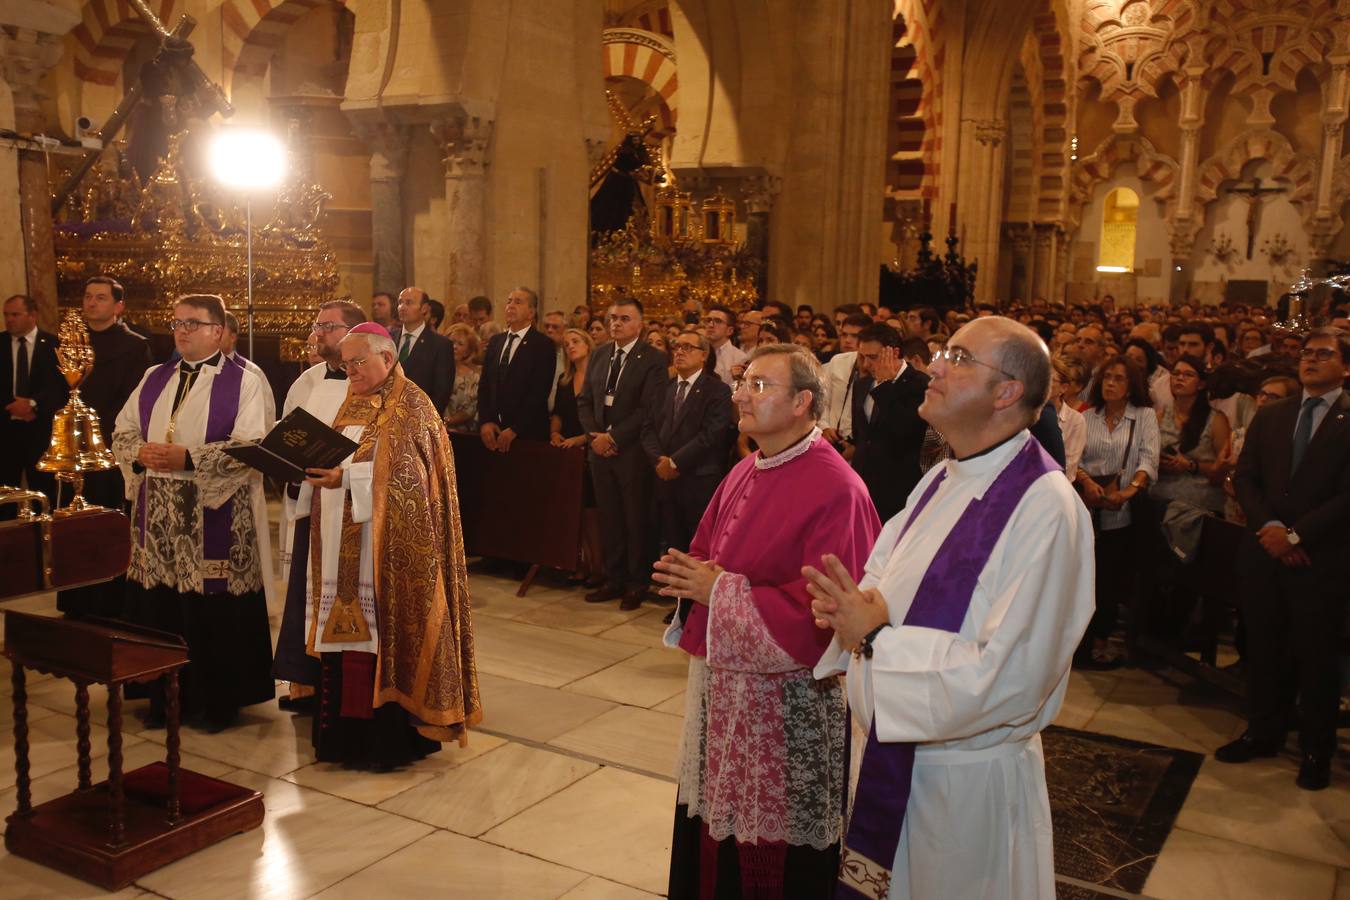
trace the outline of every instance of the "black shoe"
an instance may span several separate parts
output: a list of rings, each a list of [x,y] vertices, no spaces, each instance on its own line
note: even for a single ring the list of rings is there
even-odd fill
[[[1214,758],[1220,762],[1234,764],[1245,763],[1255,758],[1265,758],[1276,757],[1286,742],[1282,736],[1278,739],[1261,739],[1251,736],[1250,732],[1245,732],[1239,738],[1217,749],[1214,753]]]
[[[1330,782],[1331,759],[1330,755],[1305,753],[1295,782],[1300,789],[1311,791],[1318,791],[1327,788]]]
[[[296,698],[285,696],[278,698],[278,705],[280,709],[302,715],[314,713],[317,695],[308,695],[310,696]]]
[[[230,713],[218,714],[210,714],[205,716],[201,728],[209,734],[218,734],[234,725],[238,719],[238,711]]]
[[[644,589],[626,591],[620,604],[620,610],[625,611],[632,611],[640,608],[647,595],[647,591]]]
[[[590,603],[601,603],[616,599],[622,598],[624,594],[623,590],[614,589],[607,587],[603,587],[586,594],[584,598],[585,602]]]

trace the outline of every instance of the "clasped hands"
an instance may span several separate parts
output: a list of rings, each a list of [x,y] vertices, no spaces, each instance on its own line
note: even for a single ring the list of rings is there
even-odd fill
[[[27,398],[15,397],[9,404],[5,406],[5,410],[11,418],[26,422],[36,421],[36,414],[33,401]]]
[[[804,566],[801,571],[806,580],[806,588],[812,599],[811,608],[818,628],[833,629],[841,646],[850,651],[855,650],[865,636],[877,628],[890,622],[890,614],[884,597],[877,588],[860,589],[842,562],[833,553],[822,556],[822,571],[810,566]]]
[[[496,423],[484,423],[480,429],[480,436],[486,448],[496,452],[507,453],[516,436],[512,428],[500,428]]]
[[[657,593],[665,597],[690,599],[705,606],[709,605],[712,590],[717,578],[725,569],[713,561],[702,561],[671,547],[655,564],[654,580],[664,586]]]
[[[591,435],[590,449],[599,456],[604,457],[613,457],[618,455],[617,445],[612,436],[607,432],[596,432]]]
[[[1132,484],[1122,489],[1113,483],[1109,488],[1104,488],[1096,482],[1090,479],[1084,479],[1081,483],[1083,488],[1082,497],[1085,505],[1091,509],[1121,510],[1138,493],[1138,489]]]
[[[137,460],[149,470],[159,471],[182,470],[186,468],[187,451],[184,446],[167,443],[148,442],[142,445],[137,455]]]

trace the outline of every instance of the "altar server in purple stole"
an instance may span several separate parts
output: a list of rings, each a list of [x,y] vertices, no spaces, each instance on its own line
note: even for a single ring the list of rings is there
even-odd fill
[[[1057,716],[1066,690],[1073,653],[1094,610],[1093,538],[1089,515],[1054,462],[1028,431],[1046,402],[1052,366],[1046,346],[1031,330],[1006,318],[986,317],[963,326],[934,360],[920,414],[950,444],[954,457],[929,470],[879,537],[857,584],[851,560],[831,557],[806,571],[819,624],[835,634],[815,671],[817,678],[847,672],[847,688],[861,756],[841,865],[838,898],[1053,900],[1055,892],[1051,822],[1040,733]]]
[[[733,394],[741,432],[756,440],[758,451],[740,462],[721,483],[700,523],[687,555],[672,549],[655,566],[663,595],[681,598],[679,611],[664,640],[690,654],[669,886],[670,898],[730,898],[829,897],[837,875],[846,788],[848,718],[842,684],[833,676],[817,679],[811,671],[831,636],[815,627],[802,567],[832,552],[857,576],[881,526],[864,483],[823,437],[817,423],[827,403],[821,367],[812,354],[792,344],[757,347]]]
[[[118,416],[111,448],[124,473],[128,497],[132,502],[132,553],[127,575],[127,619],[183,636],[192,662],[182,672],[182,711],[187,721],[218,731],[235,721],[240,707],[272,699],[274,690],[267,596],[274,588],[267,516],[260,473],[222,452],[228,446],[261,439],[265,434],[263,384],[254,373],[225,360],[220,348],[225,309],[220,297],[212,295],[187,295],[175,301],[171,323],[179,358],[147,370]],[[158,683],[150,689],[152,726],[163,724],[164,702]]]

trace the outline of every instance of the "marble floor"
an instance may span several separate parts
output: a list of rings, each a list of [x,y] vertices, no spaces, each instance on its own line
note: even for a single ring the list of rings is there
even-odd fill
[[[313,762],[307,718],[296,718],[271,704],[249,708],[238,726],[220,735],[184,730],[184,765],[196,771],[260,789],[267,800],[265,825],[150,874],[116,896],[187,898],[375,898],[422,897],[635,900],[664,893],[675,789],[671,776],[681,723],[685,665],[680,653],[660,649],[663,610],[653,606],[630,612],[582,603],[579,592],[538,585],[517,599],[513,581],[477,574],[471,579],[485,720],[466,748],[451,747],[401,772],[367,775]],[[1206,760],[1141,896],[1163,900],[1187,898],[1350,900],[1350,769],[1341,753],[1332,789],[1314,795],[1295,789],[1293,757],[1231,768]],[[1222,699],[1178,677],[1130,669],[1114,673],[1074,673],[1059,725],[1208,753],[1241,731],[1241,719]],[[65,794],[75,783],[73,686],[34,675],[29,689],[35,800]],[[0,896],[9,900],[106,896],[97,888],[0,851]],[[163,731],[144,731],[132,715],[125,750],[129,769],[163,757]],[[7,669],[0,688],[0,747],[9,748],[12,723]],[[0,815],[15,804],[12,765],[0,766]],[[0,608],[55,612],[50,595],[0,604]],[[1066,894],[1090,886],[1065,880]],[[95,728],[95,753],[106,733]],[[96,722],[103,697],[95,693]],[[1093,896],[1137,896],[1112,891]]]

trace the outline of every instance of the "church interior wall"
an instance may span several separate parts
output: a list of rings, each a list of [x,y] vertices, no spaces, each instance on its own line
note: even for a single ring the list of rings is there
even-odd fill
[[[1103,215],[1107,196],[1116,188],[1129,188],[1140,200],[1135,236],[1134,274],[1129,277],[1130,291],[1138,302],[1163,302],[1168,296],[1172,271],[1170,264],[1171,257],[1165,221],[1156,201],[1157,185],[1141,179],[1134,164],[1127,162],[1119,165],[1113,177],[1096,185],[1090,202],[1083,208],[1081,224],[1072,243],[1070,255],[1072,262],[1068,298],[1070,302],[1091,302],[1110,292],[1124,306],[1129,299],[1120,296],[1119,279],[1111,279],[1111,285],[1096,270],[1099,258]]]

